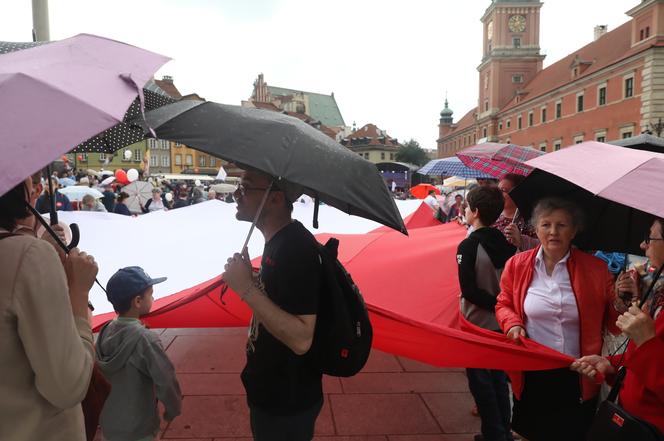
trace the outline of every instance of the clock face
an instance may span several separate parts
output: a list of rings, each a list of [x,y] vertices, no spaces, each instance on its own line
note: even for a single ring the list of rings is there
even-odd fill
[[[526,18],[522,15],[514,15],[509,18],[508,24],[510,31],[515,32],[522,32],[525,30],[526,26]]]

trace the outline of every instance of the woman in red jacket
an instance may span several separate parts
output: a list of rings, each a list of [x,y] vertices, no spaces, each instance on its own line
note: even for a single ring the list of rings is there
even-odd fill
[[[516,341],[526,337],[575,358],[600,353],[602,345],[602,333],[605,326],[613,324],[617,315],[614,306],[614,283],[605,262],[571,247],[572,241],[580,227],[583,213],[573,204],[563,199],[547,198],[538,203],[533,214],[533,222],[541,246],[515,255],[507,263],[501,278],[501,292],[497,299],[496,316],[503,332]],[[518,373],[511,376],[515,398],[512,425],[516,432],[531,440],[584,440],[595,411],[599,386],[588,380],[582,380],[578,373],[564,369]]]
[[[610,382],[621,362],[628,369],[619,397],[620,404],[627,412],[656,426],[664,434],[664,312],[664,274],[658,279],[649,298],[640,310],[635,304],[626,312],[618,318],[617,325],[624,334],[631,339],[625,356],[613,356],[610,360],[596,355],[584,356],[571,365],[573,369],[593,379],[599,371]],[[658,217],[653,223],[647,236],[641,246],[649,260],[651,269],[658,268],[664,264],[664,219]],[[636,284],[622,288],[627,291],[636,291]],[[643,291],[648,290],[649,283],[641,283]]]

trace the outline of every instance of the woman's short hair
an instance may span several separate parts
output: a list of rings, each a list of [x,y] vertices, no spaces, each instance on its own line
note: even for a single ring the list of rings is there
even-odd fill
[[[28,190],[24,182],[22,182],[0,197],[0,227],[10,231],[15,230],[18,220],[28,217],[31,213],[27,207],[27,202],[29,198]]]
[[[490,226],[497,220],[504,208],[504,199],[500,190],[496,187],[484,187],[478,186],[469,191],[467,195],[466,200],[471,210],[478,210],[478,216],[481,222],[485,226]]]
[[[511,183],[513,187],[515,187],[522,183],[525,179],[525,176],[513,173],[508,173],[502,177],[502,180],[506,180],[510,182]]]
[[[118,199],[118,202],[122,202],[129,197],[129,194],[123,191],[118,195],[117,201]]]
[[[545,197],[538,201],[534,209],[531,217],[531,221],[534,226],[537,226],[540,217],[551,213],[558,210],[564,211],[569,215],[573,225],[580,231],[584,228],[585,222],[585,213],[575,202],[561,197]]]

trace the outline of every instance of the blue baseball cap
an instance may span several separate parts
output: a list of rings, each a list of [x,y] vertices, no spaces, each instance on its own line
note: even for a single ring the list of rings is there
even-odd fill
[[[108,281],[106,289],[107,298],[110,303],[114,304],[141,294],[149,287],[167,280],[167,277],[161,277],[153,279],[140,267],[136,266],[130,266],[118,270]]]

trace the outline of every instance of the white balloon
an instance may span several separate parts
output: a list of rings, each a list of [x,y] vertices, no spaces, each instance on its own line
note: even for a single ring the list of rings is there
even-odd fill
[[[201,187],[201,181],[198,179],[196,179],[195,182],[195,186],[199,187],[200,185]]]
[[[132,154],[131,150],[125,150],[124,153],[124,157],[127,161],[128,160],[132,158]]]
[[[132,168],[127,171],[127,178],[129,182],[133,182],[137,180],[139,176],[139,174],[137,170]]]
[[[169,192],[165,194],[165,199],[169,202],[171,202],[173,200],[173,196],[172,193]]]

